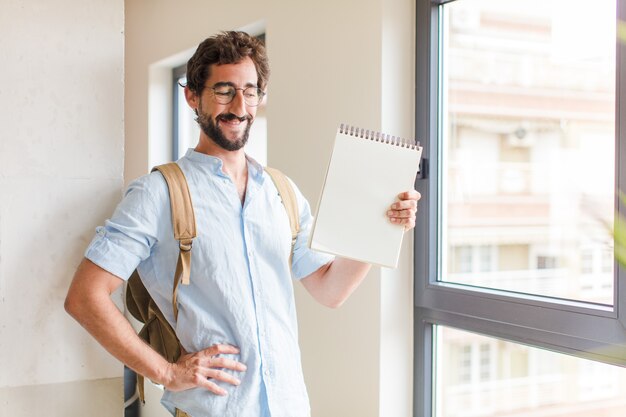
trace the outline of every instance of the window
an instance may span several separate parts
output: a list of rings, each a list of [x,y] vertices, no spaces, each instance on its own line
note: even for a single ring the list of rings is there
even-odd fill
[[[187,104],[184,94],[184,89],[180,86],[186,84],[186,64],[173,68],[172,73],[173,101],[172,106],[173,110],[172,155],[172,159],[176,160],[183,156],[187,149],[195,146],[199,136],[199,128],[195,120],[195,114]]]
[[[615,188],[626,189],[626,169],[615,162],[625,151],[626,135],[620,121],[626,119],[626,105],[619,105],[626,96],[626,65],[619,59],[625,45],[615,43],[617,19],[626,20],[626,0],[603,0],[593,3],[575,0],[418,0],[416,28],[416,136],[423,144],[430,175],[415,184],[423,196],[415,234],[415,416],[507,416],[526,408],[530,417],[552,408],[560,410],[593,398],[593,409],[618,414],[626,410],[624,385],[626,359],[626,278],[614,265],[610,226],[617,210]],[[604,374],[617,384],[605,398],[573,385],[566,392],[556,386],[563,381],[605,387]],[[526,398],[516,406],[508,398]]]
[[[557,258],[554,256],[549,256],[541,255],[537,257],[537,264],[536,269],[555,269],[557,264]]]
[[[562,417],[587,416],[617,416],[626,414],[626,370],[618,367],[513,343],[444,326],[437,326],[437,349],[435,355],[438,359],[435,372],[439,391],[435,416],[440,417],[496,416],[500,417],[525,416],[529,417],[546,415]],[[457,354],[459,343],[464,343],[461,357],[468,359],[460,363],[452,360]]]

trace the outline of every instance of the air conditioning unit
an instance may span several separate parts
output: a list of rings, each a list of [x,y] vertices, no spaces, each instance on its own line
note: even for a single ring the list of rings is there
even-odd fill
[[[520,127],[511,134],[507,135],[506,142],[508,146],[515,147],[530,147],[534,144],[535,140],[535,135],[529,132],[523,127]]]

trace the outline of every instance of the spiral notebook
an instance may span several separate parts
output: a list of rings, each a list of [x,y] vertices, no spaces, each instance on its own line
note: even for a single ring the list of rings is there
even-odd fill
[[[404,233],[404,226],[389,222],[386,212],[401,192],[412,190],[419,167],[422,149],[417,143],[381,133],[342,124],[338,130],[320,198],[309,245],[312,249],[381,266],[396,268]]]

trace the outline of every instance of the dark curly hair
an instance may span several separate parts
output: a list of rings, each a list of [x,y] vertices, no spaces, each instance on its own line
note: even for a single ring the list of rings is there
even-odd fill
[[[200,43],[193,56],[188,60],[186,73],[187,79],[186,86],[196,94],[200,94],[204,88],[206,80],[210,77],[210,66],[214,64],[220,65],[225,64],[235,64],[240,62],[246,57],[250,57],[254,64],[258,75],[257,86],[264,91],[269,77],[269,65],[264,45],[262,41],[244,32],[238,31],[225,31],[208,38]]]

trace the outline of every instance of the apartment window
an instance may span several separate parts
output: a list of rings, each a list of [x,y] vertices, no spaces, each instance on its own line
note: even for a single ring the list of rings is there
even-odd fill
[[[626,154],[626,135],[620,121],[626,119],[626,77],[626,65],[621,62],[625,45],[616,42],[617,19],[626,20],[626,0],[603,0],[596,2],[565,0],[417,0],[416,135],[424,145],[424,157],[429,159],[429,175],[415,184],[424,197],[415,231],[415,416],[509,416],[525,410],[527,417],[542,415],[568,416],[573,404],[582,404],[595,414],[618,415],[626,412],[626,356],[626,277],[614,265],[610,225],[618,210],[614,190],[626,188],[626,168],[615,163]],[[607,395],[589,394],[589,386],[606,386],[601,374],[609,375],[614,386]]]
[[[554,256],[549,256],[541,255],[537,257],[537,264],[536,269],[555,269],[557,266],[557,258]]]
[[[581,251],[580,255],[581,265],[581,274],[594,274],[594,258],[595,258],[593,249],[588,248]]]
[[[459,382],[465,384],[471,383],[472,379],[472,345],[466,344],[461,346],[458,367],[457,372],[459,376]]]
[[[491,345],[488,343],[483,343],[479,345],[479,356],[478,360],[479,364],[479,381],[487,381],[491,380],[492,373],[491,366],[493,362],[493,358],[494,356],[491,350]]]

